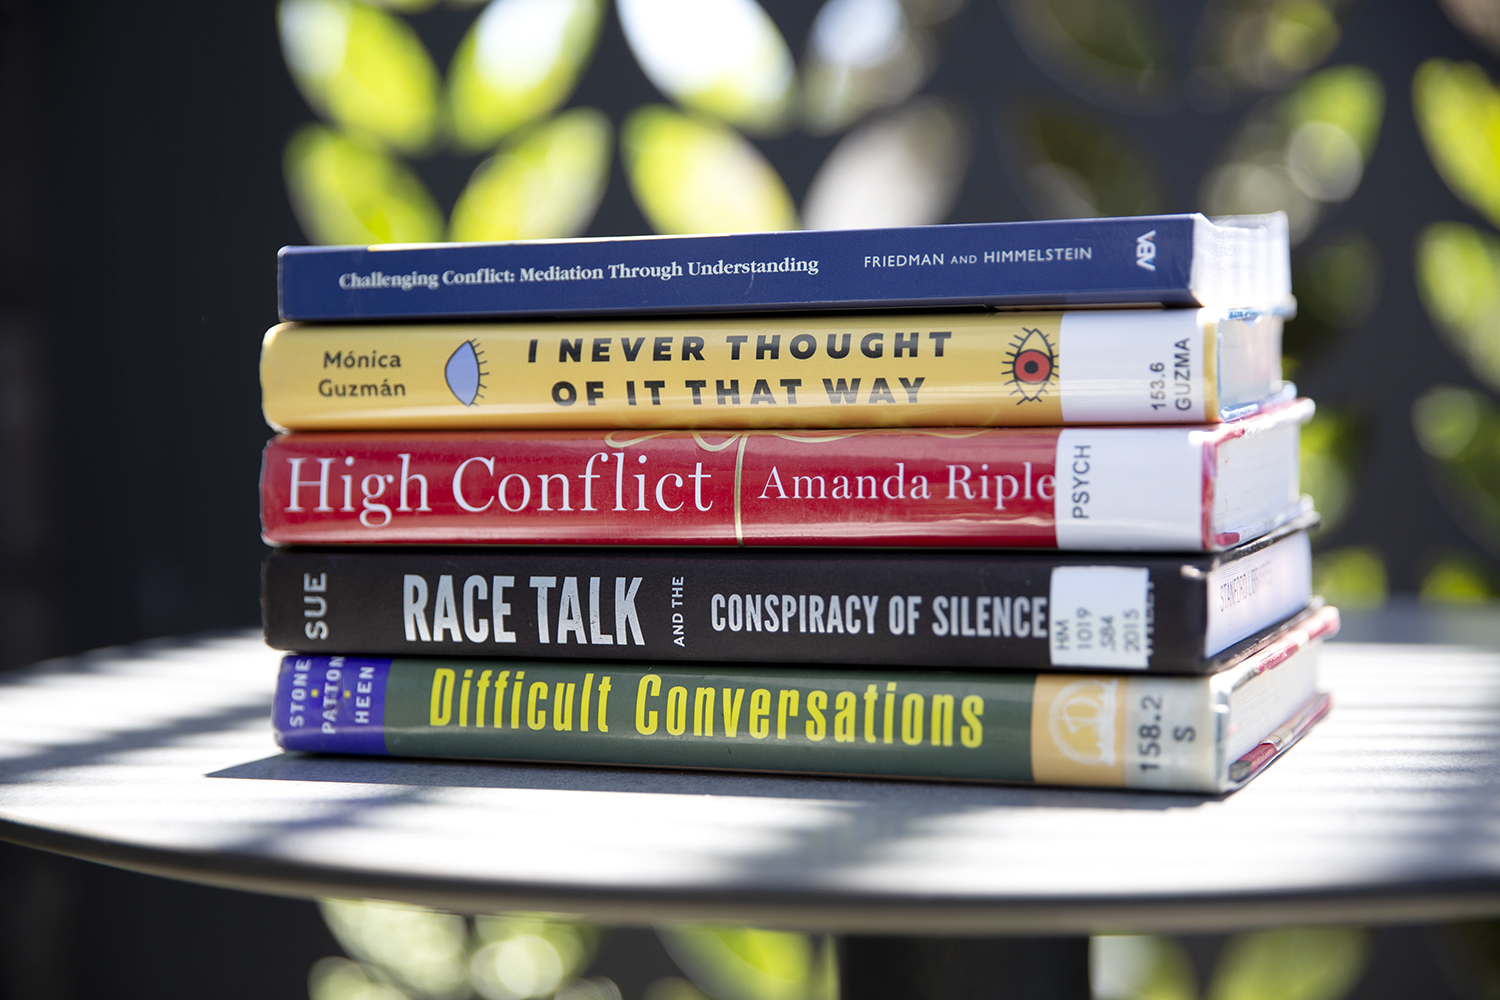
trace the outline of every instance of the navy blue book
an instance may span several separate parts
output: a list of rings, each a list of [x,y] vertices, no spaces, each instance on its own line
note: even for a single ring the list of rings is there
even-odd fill
[[[280,314],[287,321],[560,316],[819,310],[983,307],[1032,308],[1151,304],[1288,312],[1292,309],[1286,218],[1279,214],[1210,221],[1201,214],[835,231],[791,231],[737,234],[353,247],[285,247],[279,254]]]

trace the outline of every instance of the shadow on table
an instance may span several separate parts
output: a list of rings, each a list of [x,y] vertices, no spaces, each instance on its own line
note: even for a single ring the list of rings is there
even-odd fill
[[[925,815],[947,810],[1036,807],[1152,811],[1187,808],[1222,799],[1219,795],[1162,794],[1101,790],[1038,788],[943,782],[831,777],[794,777],[667,769],[638,769],[585,766],[325,756],[289,752],[219,770],[206,777],[258,780],[312,781],[414,787],[453,787],[795,799],[903,806]]]

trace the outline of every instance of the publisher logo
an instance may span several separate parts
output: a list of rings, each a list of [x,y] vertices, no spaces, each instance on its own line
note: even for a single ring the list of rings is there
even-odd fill
[[[1068,684],[1053,699],[1048,716],[1048,731],[1057,750],[1070,760],[1080,765],[1112,767],[1116,764],[1116,723],[1119,680],[1085,679]]]
[[[1136,266],[1152,271],[1156,270],[1154,262],[1157,250],[1154,240],[1157,232],[1153,230],[1136,238]]]

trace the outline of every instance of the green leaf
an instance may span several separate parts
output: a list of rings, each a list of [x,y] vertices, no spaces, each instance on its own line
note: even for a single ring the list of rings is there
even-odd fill
[[[1412,406],[1412,423],[1419,444],[1432,460],[1430,468],[1442,488],[1439,493],[1461,525],[1495,550],[1500,550],[1500,414],[1486,395],[1462,387],[1437,385],[1425,392]]]
[[[1363,157],[1368,158],[1372,153],[1383,120],[1384,91],[1378,75],[1363,66],[1347,65],[1328,69],[1308,78],[1282,101],[1279,109],[1291,130],[1314,121],[1335,126],[1352,139]]]
[[[1500,240],[1493,235],[1459,223],[1435,223],[1419,234],[1416,250],[1416,278],[1422,301],[1449,346],[1467,362],[1474,374],[1492,388],[1500,388]]]
[[[1350,610],[1378,608],[1386,602],[1388,595],[1387,575],[1383,558],[1378,550],[1370,547],[1346,547],[1318,553],[1313,562],[1313,590],[1331,604]],[[1233,992],[1213,995],[1213,1000],[1280,1000],[1284,997],[1326,998],[1333,1000],[1344,996],[1347,991],[1317,992],[1320,972],[1288,967],[1284,972],[1288,980],[1286,984],[1270,982],[1267,966],[1276,964],[1276,958],[1243,958],[1240,974],[1247,982],[1233,987]],[[1286,993],[1276,992],[1283,986],[1298,992]],[[1267,982],[1259,982],[1262,976],[1268,977]]]
[[[612,149],[612,129],[606,116],[592,109],[575,107],[533,130],[478,167],[455,206],[449,235],[456,241],[497,241],[577,236],[587,229],[607,186]]]
[[[1383,122],[1384,92],[1377,75],[1361,66],[1343,66],[1327,69],[1307,78],[1286,96],[1263,103],[1250,116],[1228,148],[1220,164],[1205,178],[1201,195],[1205,211],[1214,215],[1248,214],[1281,210],[1288,214],[1291,237],[1295,244],[1310,234],[1322,216],[1326,204],[1344,201],[1356,192]]]
[[[1472,63],[1456,63],[1441,59],[1429,59],[1418,68],[1413,80],[1413,109],[1433,164],[1455,195],[1486,216],[1493,225],[1500,225],[1500,95],[1482,68]]]
[[[1203,30],[1205,52],[1200,63],[1200,81],[1269,90],[1280,89],[1322,62],[1336,47],[1341,37],[1338,21],[1333,8],[1339,5],[1319,0],[1241,0],[1210,7]]]
[[[1316,508],[1322,517],[1322,532],[1336,527],[1346,515],[1355,495],[1355,473],[1364,448],[1365,422],[1353,411],[1339,411],[1329,407],[1320,407],[1314,418],[1301,429],[1300,482],[1302,491],[1312,496]]]
[[[423,150],[429,145],[440,125],[438,105],[439,80],[435,67],[414,31],[401,19],[376,8],[345,0],[282,0],[277,12],[284,57],[298,88],[317,112],[350,130],[407,153]]]
[[[461,147],[472,150],[487,148],[520,126],[552,113],[573,91],[593,49],[602,17],[601,0],[494,0],[483,11],[460,43],[449,70],[449,108],[454,137]]]
[[[1307,927],[1235,935],[1224,947],[1209,992],[1209,1000],[1340,1000],[1355,988],[1370,956],[1370,933],[1359,927]],[[1361,558],[1370,570],[1379,566],[1367,554]],[[1346,549],[1349,559],[1357,550]],[[1379,576],[1386,582],[1383,567]]]
[[[921,86],[937,66],[938,49],[927,32],[911,24],[900,0],[826,0],[814,20],[804,63],[802,96],[804,127],[814,134],[826,135],[841,131],[869,111],[904,101]]]
[[[1226,943],[1211,981],[1208,1000],[1341,1000],[1357,983],[1368,959],[1369,933],[1360,928],[1319,927],[1282,929],[1236,935]],[[1378,571],[1383,586],[1384,572],[1377,555],[1365,550],[1341,549],[1341,559],[1351,567],[1356,563],[1367,573]]]
[[[953,207],[969,161],[968,129],[956,110],[937,98],[924,98],[858,127],[840,141],[815,174],[802,205],[807,228],[824,229],[891,227],[941,223]]]
[[[315,963],[309,974],[309,1000],[409,1000],[411,995],[389,983],[381,981],[375,973],[360,964],[341,957],[326,957]]]
[[[516,998],[549,997],[592,962],[598,944],[598,932],[589,925],[567,920],[551,919],[541,914],[482,915],[475,918],[474,950],[468,961],[469,980],[483,998]]]
[[[666,95],[688,107],[715,116],[753,134],[772,134],[785,126],[794,93],[795,75],[790,51],[774,22],[756,0],[617,0],[620,21],[631,50],[648,77]]]
[[[716,1000],[836,1000],[838,992],[832,938],[820,940],[807,935],[737,927],[687,925],[658,930],[664,945],[682,970],[701,988]]]
[[[1033,57],[1048,70],[1093,99],[1107,104],[1142,109],[1162,104],[1172,93],[1169,60],[1163,42],[1165,36],[1146,6],[1137,0],[1008,0],[1014,26]]]
[[[1298,311],[1296,318],[1286,324],[1283,336],[1283,364],[1287,377],[1292,378],[1313,358],[1324,352],[1345,332],[1363,323],[1373,310],[1380,288],[1380,260],[1375,245],[1366,235],[1356,231],[1344,231],[1326,239],[1309,253],[1293,260],[1293,289],[1297,297]]]
[[[293,135],[284,154],[284,171],[291,202],[305,233],[312,242],[326,244],[360,244],[398,242],[429,242],[442,239],[443,216],[423,185],[407,167],[375,146],[352,139],[324,126],[308,124]]]
[[[469,995],[467,960],[467,926],[463,917],[404,904],[364,900],[321,899],[321,912],[331,932],[349,954],[378,968],[411,991],[434,1000],[458,1000]],[[352,980],[352,970],[344,967],[332,970]]]
[[[1423,575],[1419,588],[1420,600],[1425,603],[1450,604],[1482,604],[1495,598],[1496,592],[1492,582],[1494,574],[1472,553],[1454,551],[1439,556]]]
[[[1446,461],[1458,458],[1467,452],[1492,409],[1482,395],[1471,390],[1453,386],[1438,385],[1430,388],[1413,403],[1413,424],[1420,446],[1433,458]]]
[[[1020,170],[1034,213],[1040,218],[1059,217],[1073,218],[1151,214],[1161,211],[1161,193],[1149,164],[1124,134],[1085,113],[1056,103],[1038,103],[1019,107],[1012,116],[1014,142],[1002,143],[1021,157]]]
[[[781,178],[761,153],[738,133],[703,116],[687,115],[662,105],[648,105],[633,112],[622,128],[622,151],[633,194],[644,215],[658,233],[682,233],[766,231],[800,228],[795,208]]]
[[[1197,1000],[1197,984],[1191,960],[1181,945],[1170,938],[1151,935],[1102,935],[1091,938],[1089,959],[1091,988],[1094,1000]]]

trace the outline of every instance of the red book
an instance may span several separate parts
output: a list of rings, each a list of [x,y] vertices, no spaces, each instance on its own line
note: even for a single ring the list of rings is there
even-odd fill
[[[1301,401],[1242,421],[1208,426],[709,432],[682,431],[418,432],[303,433],[278,436],[265,449],[261,485],[264,538],[276,544],[522,544],[956,546],[1178,551],[1216,550],[1255,538],[1305,512],[1298,484],[1299,428],[1312,414],[1311,402]]]

